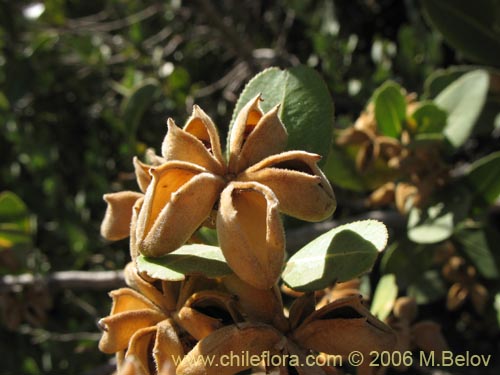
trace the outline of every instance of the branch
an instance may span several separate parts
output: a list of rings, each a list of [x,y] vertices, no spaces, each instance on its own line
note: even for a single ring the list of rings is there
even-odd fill
[[[123,271],[60,271],[44,276],[28,274],[14,275],[8,275],[0,277],[0,292],[21,291],[24,287],[39,284],[47,286],[52,291],[58,289],[68,289],[75,290],[79,289],[88,290],[110,290],[125,286]],[[389,227],[393,229],[401,229],[405,224],[405,218],[399,213],[395,211],[372,211],[365,214],[340,220],[333,220],[320,223],[315,223],[287,231],[287,249],[293,252],[297,250],[318,236],[333,228],[346,223],[359,220],[373,219],[382,221]]]
[[[123,271],[59,271],[45,276],[28,274],[14,275],[5,275],[0,278],[0,292],[11,291],[21,291],[23,287],[38,284],[46,285],[50,290],[59,289],[73,289],[96,290],[109,290],[125,286]]]

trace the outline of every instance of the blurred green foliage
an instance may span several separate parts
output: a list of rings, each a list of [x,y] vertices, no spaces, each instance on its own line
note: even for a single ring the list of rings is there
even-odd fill
[[[1,274],[29,271],[43,273],[59,270],[112,270],[122,268],[129,259],[126,240],[111,245],[100,238],[99,227],[105,208],[102,195],[107,192],[135,188],[131,159],[135,155],[142,157],[149,146],[159,149],[167,117],[173,117],[180,125],[187,117],[193,103],[200,105],[216,122],[222,134],[227,131],[238,95],[250,78],[268,66],[290,67],[303,64],[313,68],[323,77],[334,99],[337,128],[350,125],[379,86],[388,79],[433,98],[452,81],[471,69],[438,71],[453,65],[483,62],[468,44],[463,56],[446,45],[438,32],[429,29],[417,0],[284,0],[154,1],[103,0],[98,2],[78,0],[46,0],[42,2],[0,0],[0,191],[13,191],[22,203],[17,205],[23,215],[34,214],[37,220],[36,231],[31,231],[25,256],[15,266],[0,265]],[[5,353],[0,374],[85,374],[107,362],[109,357],[97,352],[95,337],[87,333],[97,333],[96,318],[107,314],[110,302],[105,293],[56,293],[48,321],[40,329],[24,323],[15,331],[0,330],[0,352]],[[498,146],[498,138],[492,138],[489,127],[486,133],[479,132],[458,150],[471,162]],[[414,271],[409,256],[420,258],[421,244],[410,244],[408,257],[388,257],[383,264],[386,273],[408,269]],[[486,232],[465,228],[457,237],[465,242],[486,243]],[[348,215],[351,192],[339,189],[339,215]],[[432,22],[441,8],[430,1],[422,1]],[[395,243],[388,254],[400,254],[402,244]],[[476,166],[471,176],[485,173],[481,166]],[[449,44],[456,46],[463,42],[453,39]],[[478,190],[491,189],[475,183]]]

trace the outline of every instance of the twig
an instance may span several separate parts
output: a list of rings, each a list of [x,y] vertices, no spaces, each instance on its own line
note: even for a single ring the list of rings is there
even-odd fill
[[[141,22],[159,13],[164,7],[164,5],[160,3],[156,3],[136,13],[119,20],[107,22],[95,22],[97,23],[84,22],[76,20],[68,21],[69,30],[71,31],[87,33],[98,32],[108,32],[118,30],[136,23]]]
[[[14,275],[7,275],[0,278],[0,292],[16,291],[20,291],[26,286],[30,286],[36,284],[46,285],[50,290],[60,289],[83,290],[110,290],[125,286],[123,271],[60,271],[44,276],[28,274]],[[287,248],[292,252],[300,248],[318,236],[335,227],[348,222],[367,219],[374,219],[382,221],[389,227],[393,229],[397,229],[402,228],[405,224],[405,220],[403,216],[395,211],[372,211],[365,214],[340,220],[334,220],[308,225],[287,231]]]
[[[123,271],[59,271],[45,276],[28,274],[14,275],[7,275],[0,278],[0,292],[11,291],[20,291],[23,287],[38,284],[46,285],[50,290],[59,289],[64,289],[105,290],[111,290],[125,285]]]
[[[222,37],[221,42],[226,44],[231,49],[235,52],[237,56],[247,63],[250,68],[254,71],[258,72],[261,68],[252,56],[252,52],[254,49],[249,40],[235,30],[229,23],[224,21],[220,16],[219,12],[216,10],[211,2],[207,0],[199,0],[201,7],[212,26],[219,30]]]

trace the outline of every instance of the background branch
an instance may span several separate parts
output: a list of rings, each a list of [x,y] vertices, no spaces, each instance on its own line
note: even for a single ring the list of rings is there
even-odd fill
[[[124,276],[123,271],[58,271],[45,276],[29,274],[13,275],[5,275],[0,278],[0,292],[21,291],[24,287],[36,284],[46,285],[52,291],[57,289],[84,290],[110,290],[125,286]],[[385,223],[388,227],[396,229],[401,228],[405,222],[404,217],[396,211],[370,211],[368,213],[340,220],[334,220],[311,224],[302,227],[289,230],[287,234],[287,249],[292,252],[297,250],[321,234],[335,227],[348,222],[360,220],[371,219],[379,220]]]

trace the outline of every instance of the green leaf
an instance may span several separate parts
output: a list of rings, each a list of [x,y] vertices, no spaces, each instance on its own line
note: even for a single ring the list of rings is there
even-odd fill
[[[0,248],[9,248],[19,244],[26,244],[31,242],[31,236],[34,229],[34,226],[27,208],[24,202],[15,194],[11,192],[4,192],[0,194]]]
[[[233,273],[227,264],[220,248],[218,247],[200,244],[192,244],[190,245],[185,245],[178,249],[162,257],[154,258],[140,255],[137,259],[137,265],[140,272],[144,272],[152,278],[169,281],[180,281],[185,279],[185,275],[202,275],[211,278],[220,277]]]
[[[452,235],[454,228],[454,221],[453,212],[447,210],[445,204],[441,202],[424,209],[414,207],[410,210],[408,222],[408,236],[413,242],[425,244],[436,243],[447,239]]]
[[[391,312],[398,294],[398,287],[396,283],[396,278],[394,274],[387,274],[382,276],[379,281],[373,297],[373,301],[370,309],[371,313],[377,317],[381,320],[385,320]]]
[[[426,272],[414,283],[409,286],[407,291],[407,295],[414,298],[418,304],[425,304],[429,303],[434,302],[442,298],[446,295],[446,288],[440,275],[437,271],[432,270]]]
[[[494,299],[494,307],[496,311],[496,313],[498,325],[500,325],[500,292],[497,292]]]
[[[130,96],[125,98],[122,104],[122,108],[126,129],[129,134],[135,134],[138,128],[140,122],[145,111],[157,92],[158,84],[156,80],[152,79],[146,79],[137,87],[131,91]]]
[[[475,70],[469,66],[453,66],[445,69],[438,69],[432,72],[426,79],[424,83],[424,91],[423,96],[428,99],[433,99],[450,84],[458,79],[463,75],[468,72]]]
[[[412,283],[419,279],[425,271],[434,265],[433,249],[427,245],[422,245],[416,244],[406,239],[402,240],[391,244],[384,252],[380,264],[380,269],[382,273],[393,273],[396,277],[401,288],[405,288]]]
[[[359,276],[371,269],[379,251],[383,250],[386,245],[388,237],[387,229],[383,223],[373,220],[365,220],[351,223],[337,227],[316,238],[292,256],[287,263],[282,275],[284,282],[292,289],[302,291],[312,291],[324,288],[336,282],[344,282]]]
[[[486,0],[478,0],[474,1],[466,0],[422,0],[424,13],[433,26],[442,34],[447,42],[470,59],[487,65],[500,66],[500,29],[498,26],[500,10],[500,4],[498,1]]]
[[[423,102],[412,115],[412,118],[416,120],[417,126],[417,134],[441,133],[446,124],[447,116],[447,112],[441,109],[431,102]]]
[[[472,132],[474,126],[483,108],[485,103],[489,85],[489,76],[487,72],[483,70],[476,70],[465,74],[448,86],[435,98],[434,102],[440,107],[444,109],[448,112],[448,119],[446,127],[444,129],[444,134],[454,148],[458,148],[465,142]]]
[[[458,223],[466,216],[470,205],[470,193],[464,187],[456,187],[455,189],[442,192],[435,197],[435,202],[424,208],[412,207],[410,211],[407,226],[409,239],[417,243],[424,244],[430,244],[439,242],[447,239],[453,234],[455,226]]]
[[[366,187],[354,164],[354,158],[349,156],[346,151],[338,146],[332,146],[331,149],[323,169],[327,177],[333,184],[342,188],[359,192],[366,190]]]
[[[455,237],[461,245],[464,252],[474,264],[481,275],[486,278],[491,279],[496,279],[500,276],[496,265],[495,260],[491,251],[486,234],[483,229],[461,227],[455,234]]]
[[[497,151],[486,156],[478,160],[471,165],[466,175],[467,181],[474,191],[475,195],[487,204],[493,204],[500,195],[500,151]]]
[[[328,155],[333,126],[334,112],[333,103],[326,84],[314,70],[305,66],[298,66],[284,70],[274,67],[265,70],[254,77],[247,85],[238,99],[231,122],[231,128],[235,120],[236,116],[246,103],[261,92],[263,100],[260,105],[265,113],[280,103],[280,111],[279,115],[289,134],[287,149],[292,150],[303,150],[319,154],[325,158]]]
[[[384,135],[389,137],[398,138],[402,129],[402,124],[406,118],[406,101],[401,91],[401,87],[397,84],[389,81],[376,90],[374,94],[375,115],[379,131]]]

